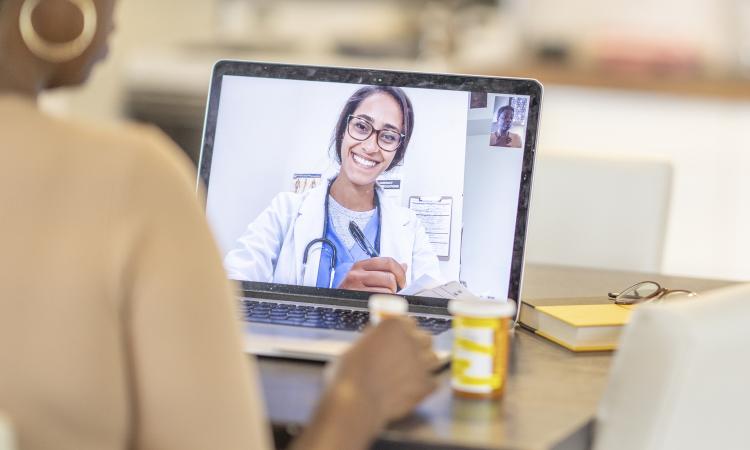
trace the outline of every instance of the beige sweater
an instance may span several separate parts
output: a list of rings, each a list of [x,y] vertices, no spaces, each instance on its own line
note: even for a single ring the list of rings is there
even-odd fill
[[[105,130],[44,116],[30,100],[0,94],[0,152],[3,170],[0,179],[0,408],[13,420],[20,450],[197,449],[265,449],[270,447],[254,361],[244,357],[230,289],[194,190],[195,175],[179,151],[156,131],[144,128]]]

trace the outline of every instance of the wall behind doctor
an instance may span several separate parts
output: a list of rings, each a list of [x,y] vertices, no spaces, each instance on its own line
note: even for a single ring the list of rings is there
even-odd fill
[[[515,240],[515,230],[523,160],[523,148],[494,147],[489,145],[489,134],[494,112],[493,104],[495,99],[501,99],[505,105],[508,96],[491,96],[488,107],[471,109],[468,116],[466,164],[466,179],[463,221],[463,243],[461,251],[461,279],[474,294],[502,299],[507,295]],[[520,128],[518,132],[525,137],[525,128]]]
[[[226,252],[235,246],[236,240],[279,192],[292,190],[294,173],[318,173],[335,174],[339,168],[332,158],[333,151],[329,146],[337,119],[347,99],[360,86],[352,84],[311,82],[233,77],[225,77],[222,89],[211,169],[207,213],[222,251]],[[459,258],[461,205],[466,124],[467,93],[417,89],[405,89],[415,108],[415,130],[400,172],[403,176],[401,203],[405,207],[411,195],[446,195],[455,198],[453,220],[454,239],[451,244],[451,260],[440,263],[443,275],[457,279]]]

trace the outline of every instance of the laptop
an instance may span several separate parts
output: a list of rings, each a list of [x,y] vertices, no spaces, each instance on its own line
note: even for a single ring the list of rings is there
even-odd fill
[[[245,350],[256,355],[319,360],[335,359],[368,325],[367,299],[375,292],[399,292],[407,298],[409,313],[421,327],[432,334],[436,353],[447,359],[453,341],[447,304],[451,297],[476,296],[500,302],[520,299],[530,191],[543,87],[535,80],[232,61],[218,61],[212,73],[198,177],[207,186],[206,214],[221,251],[229,278],[241,282],[240,310],[245,320]]]

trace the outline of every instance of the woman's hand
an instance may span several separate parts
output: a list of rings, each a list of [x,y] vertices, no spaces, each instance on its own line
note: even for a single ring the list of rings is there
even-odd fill
[[[432,337],[418,328],[414,320],[406,316],[386,317],[378,326],[368,329],[359,340],[338,362],[339,366],[334,379],[334,386],[350,385],[376,415],[375,419],[381,426],[407,414],[427,395],[433,391],[437,385],[432,372],[438,368],[440,363],[432,348]]]
[[[406,285],[406,264],[400,264],[390,257],[376,257],[356,262],[351,268],[338,288],[342,289],[357,290],[382,293],[396,293]]]
[[[356,343],[338,360],[332,381],[325,393],[310,425],[294,444],[293,448],[310,450],[340,448],[352,450],[368,448],[371,441],[388,422],[403,417],[437,387],[433,372],[441,364],[432,350],[431,337],[419,329],[411,318],[402,316],[385,318],[378,326],[368,329]]]

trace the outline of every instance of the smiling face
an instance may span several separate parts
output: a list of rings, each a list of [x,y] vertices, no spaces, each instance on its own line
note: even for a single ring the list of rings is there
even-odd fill
[[[381,149],[377,141],[377,131],[373,132],[367,139],[360,141],[352,138],[348,131],[344,130],[342,135],[341,152],[341,169],[340,174],[353,184],[360,186],[366,186],[374,184],[377,177],[389,167],[397,152],[387,152]],[[388,129],[401,134],[403,125],[403,113],[398,103],[391,95],[381,92],[377,92],[363,100],[353,112],[352,116],[367,121],[377,130]]]

